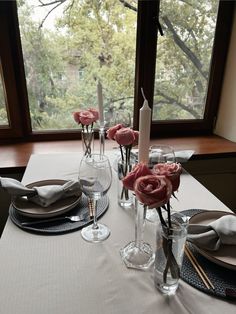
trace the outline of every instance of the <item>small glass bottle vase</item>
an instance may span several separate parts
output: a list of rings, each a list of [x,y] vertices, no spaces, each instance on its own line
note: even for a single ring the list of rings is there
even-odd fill
[[[151,246],[143,241],[144,228],[145,220],[145,215],[146,209],[144,205],[142,204],[135,198],[135,240],[129,243],[123,248],[120,251],[121,257],[125,264],[129,268],[133,268],[137,269],[144,270],[148,269],[153,263],[154,259],[154,254]]]
[[[94,146],[94,130],[92,129],[83,129],[81,132],[82,148],[83,148],[84,156],[91,156],[92,152],[93,154]]]
[[[165,228],[160,222],[157,227],[156,240],[156,249],[154,265],[154,283],[156,287],[160,291],[165,294],[174,294],[178,288],[180,275],[180,271],[182,264],[184,252],[184,248],[186,240],[187,235],[188,217],[180,213],[174,212],[171,215],[171,228]]]
[[[122,180],[132,169],[135,163],[134,164],[133,160],[129,161],[127,164],[120,159],[119,159],[117,163],[117,172],[118,176],[117,185],[118,196],[117,194],[118,200],[118,204],[123,208],[129,208],[134,206],[134,197],[133,192],[124,187],[123,184]]]

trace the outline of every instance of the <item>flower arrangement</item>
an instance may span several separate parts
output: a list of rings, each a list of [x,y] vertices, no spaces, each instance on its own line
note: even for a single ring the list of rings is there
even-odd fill
[[[167,236],[171,234],[172,227],[171,216],[170,197],[178,190],[180,182],[180,175],[182,171],[181,163],[162,163],[154,165],[153,169],[149,169],[147,165],[143,163],[139,163],[134,168],[127,176],[123,178],[123,185],[128,189],[134,191],[137,199],[142,203],[145,208],[156,208],[162,226],[163,232]],[[166,266],[163,275],[163,281],[166,282],[168,269],[170,270],[173,277],[178,279],[180,270],[172,251],[172,242],[165,242],[165,247],[164,251],[167,259]],[[162,208],[167,212],[167,219],[163,219]]]
[[[118,167],[118,175],[119,179],[123,179],[131,169],[130,170],[131,164],[131,153],[132,147],[136,146],[138,144],[139,132],[132,129],[128,127],[125,127],[121,124],[117,124],[107,130],[107,138],[111,140],[115,140],[119,145],[121,156],[121,162]],[[129,199],[128,188],[127,190],[124,186],[122,189],[121,195],[121,199],[126,198],[124,199]]]
[[[76,123],[81,124],[83,131],[86,127],[87,132],[89,129],[89,128],[93,129],[93,125],[99,118],[99,114],[97,110],[92,108],[91,108],[87,110],[76,111],[78,112],[73,112],[73,116]]]
[[[78,125],[81,124],[82,128],[82,139],[84,146],[84,155],[91,155],[91,145],[93,138],[93,128],[94,124],[99,118],[99,114],[97,110],[92,108],[91,108],[87,110],[76,111],[78,112],[73,112],[73,117],[75,121]]]

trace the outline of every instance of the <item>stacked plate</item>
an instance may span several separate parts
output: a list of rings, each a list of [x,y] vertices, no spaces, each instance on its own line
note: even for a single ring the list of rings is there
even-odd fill
[[[86,225],[91,223],[93,219],[89,218],[88,203],[88,198],[82,193],[78,196],[72,196],[59,200],[47,207],[42,207],[28,200],[27,197],[18,197],[10,204],[9,215],[12,221],[20,228],[31,232],[51,234],[62,234],[80,229]],[[50,185],[62,185],[66,183],[66,180],[45,180],[41,181],[35,182],[27,185],[28,188]],[[97,217],[99,218],[107,209],[109,204],[108,197],[104,195],[97,203]],[[72,222],[67,219],[66,216],[79,216],[83,217],[83,220]],[[55,220],[56,217],[61,218]]]
[[[200,248],[195,245],[196,250],[202,255],[206,258],[215,263],[221,266],[228,268],[232,270],[236,270],[236,252],[235,245],[224,245],[223,243],[217,251],[209,251],[205,249]],[[195,215],[190,218],[189,222],[190,224],[194,224],[207,225],[220,218],[226,215],[235,215],[228,212],[220,211],[215,211],[211,210],[213,211],[204,211]]]
[[[234,245],[221,245],[219,250],[215,251],[210,251],[200,248],[190,242],[188,245],[198,262],[204,270],[208,277],[214,285],[215,289],[207,289],[200,278],[187,257],[184,256],[181,272],[181,278],[192,286],[206,293],[223,298],[231,298],[225,291],[235,291],[236,289],[235,273],[236,267],[236,251]],[[214,210],[191,209],[183,211],[184,214],[190,217],[189,224],[195,224],[206,225],[216,220],[225,215],[231,215],[231,212],[226,212]]]
[[[12,205],[21,215],[34,218],[47,218],[57,216],[67,212],[68,211],[73,208],[78,204],[81,197],[82,193],[78,196],[72,196],[62,199],[61,199],[47,207],[43,207],[34,203],[29,201],[27,197],[17,197],[12,203]],[[28,184],[27,187],[30,188],[50,185],[63,185],[68,181],[64,180],[44,180]]]

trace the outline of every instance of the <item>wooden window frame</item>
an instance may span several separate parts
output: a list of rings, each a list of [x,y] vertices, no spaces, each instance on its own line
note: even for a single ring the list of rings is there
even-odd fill
[[[11,125],[9,129],[0,129],[0,139],[4,138],[12,141],[16,139],[20,141],[55,140],[76,139],[80,138],[80,130],[64,130],[52,131],[32,132],[23,59],[22,49],[21,45],[16,1],[0,1],[0,11],[5,17],[4,28],[1,27],[0,38],[7,43],[1,51],[1,56],[3,67],[3,74],[5,83],[10,121]],[[153,122],[151,126],[151,137],[193,135],[211,134],[213,129],[218,107],[231,32],[235,3],[230,1],[223,1],[221,0],[219,4],[219,13],[216,28],[216,35],[214,43],[207,99],[205,111],[204,119],[200,120],[158,121]],[[134,91],[134,128],[138,130],[139,118],[139,110],[143,103],[143,98],[141,94],[141,87],[143,87],[147,98],[151,107],[153,107],[153,101],[157,42],[157,26],[160,1],[154,0],[147,1],[138,1],[137,31],[136,54],[135,86]]]
[[[11,28],[9,21],[9,11],[7,6],[1,6],[0,15],[1,26],[0,31],[0,67],[1,75],[3,79],[3,86],[6,104],[6,108],[7,112],[9,125],[3,126],[0,127],[0,139],[5,138],[14,138],[21,137],[23,134],[21,124],[20,113],[20,109],[18,101],[18,97],[16,85],[16,81],[14,71],[14,66],[12,60],[14,59],[12,53],[10,38]]]
[[[153,121],[151,127],[151,138],[170,136],[184,136],[193,135],[212,134],[217,114],[220,98],[229,44],[234,15],[235,1],[226,1],[220,0],[214,40],[208,87],[204,117],[200,120],[197,120]],[[157,24],[159,13],[160,0],[154,1],[139,1],[139,11],[138,22],[137,39],[137,51],[135,97],[135,103],[137,108],[142,107],[143,99],[141,93],[141,87],[145,87],[145,93],[151,108],[153,107],[154,87],[156,59],[157,35]],[[134,127],[138,129],[139,112],[135,112],[134,119]]]

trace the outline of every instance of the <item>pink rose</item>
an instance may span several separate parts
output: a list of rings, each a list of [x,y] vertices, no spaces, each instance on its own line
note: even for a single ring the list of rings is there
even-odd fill
[[[152,175],[148,175],[143,177],[139,177],[136,181],[134,186],[134,190],[137,198],[140,202],[146,205],[150,208],[155,208],[160,207],[167,203],[169,200],[171,196],[172,192],[172,185],[170,181],[164,176]]]
[[[177,163],[160,163],[153,166],[153,173],[157,175],[163,175],[167,177],[171,182],[172,184],[172,188],[173,192],[177,191],[178,188],[180,183],[180,175],[182,171],[182,167],[181,164]]]
[[[127,146],[133,144],[135,140],[135,138],[134,131],[130,128],[120,128],[116,133],[114,137],[118,144],[123,146]]]
[[[79,111],[77,112],[73,112],[73,116],[76,123],[77,122],[79,125],[81,123],[80,118],[80,112]]]
[[[89,125],[93,123],[94,121],[94,116],[90,111],[86,110],[82,111],[80,113],[80,118],[81,124],[85,125]]]
[[[94,109],[95,108],[91,108],[87,110],[92,113],[94,116],[94,121],[92,122],[96,122],[99,118],[99,114],[98,110]]]
[[[123,128],[123,125],[122,124],[118,124],[112,127],[107,130],[107,138],[111,140],[115,140],[115,138],[114,138],[116,133],[119,129]]]
[[[134,132],[135,139],[133,143],[132,142],[132,146],[134,146],[138,145],[139,137],[139,131],[134,130],[133,132]]]
[[[152,174],[151,170],[147,167],[147,165],[143,163],[136,164],[132,171],[127,174],[125,178],[122,179],[122,180],[124,187],[130,190],[134,190],[134,186],[136,179],[142,176],[150,175]]]

